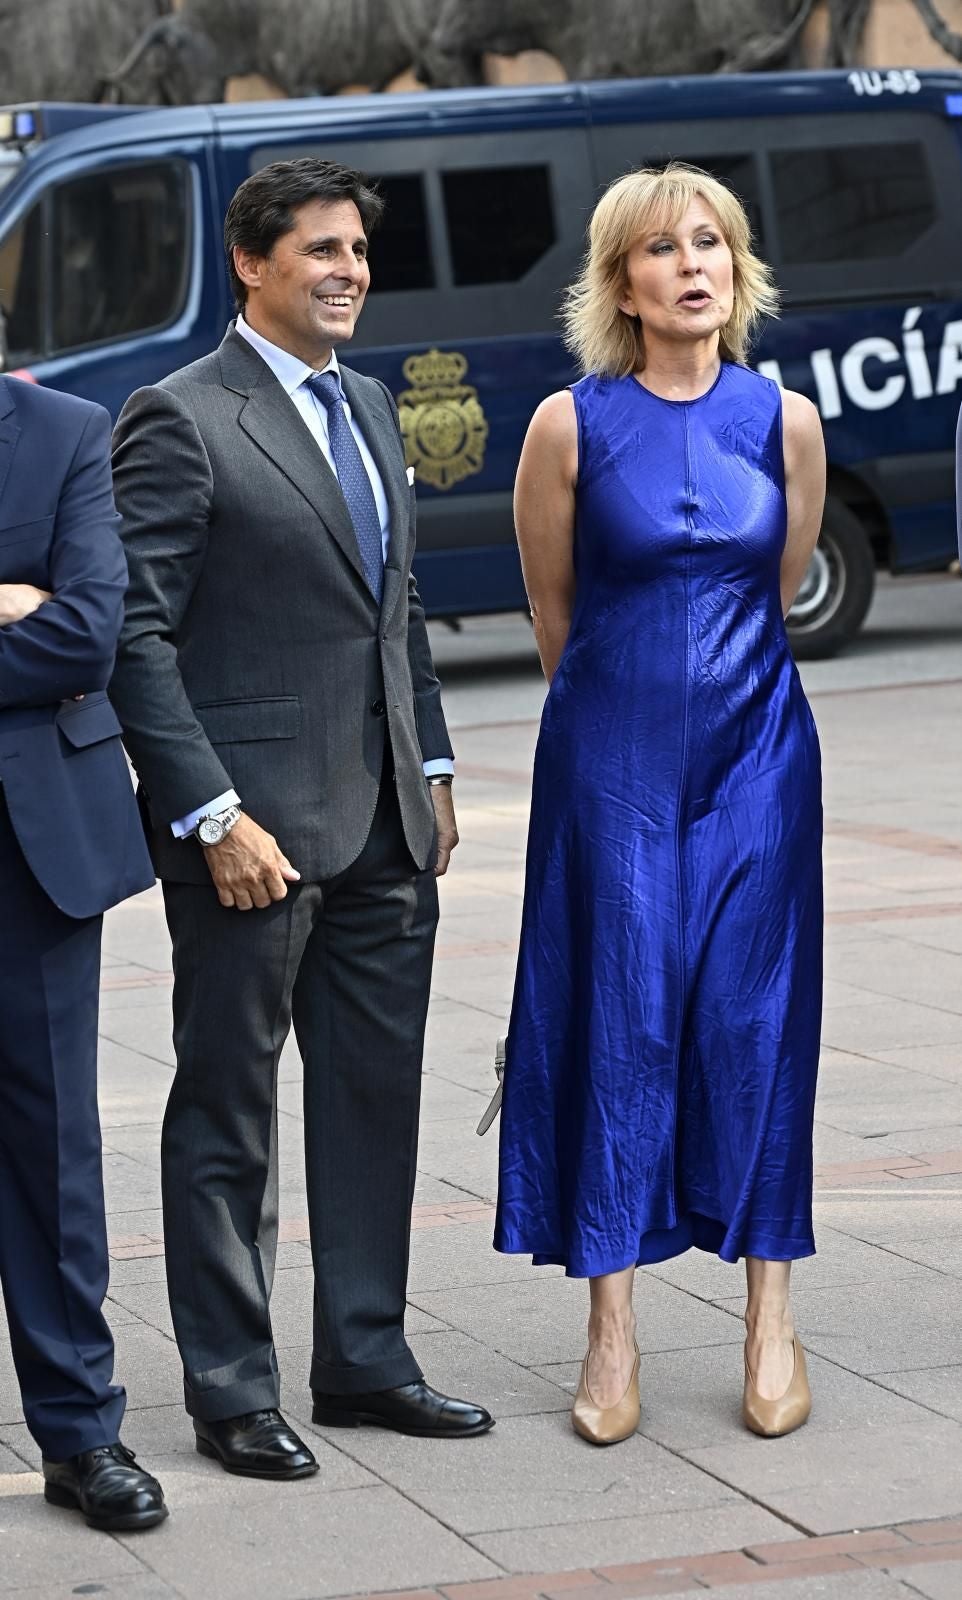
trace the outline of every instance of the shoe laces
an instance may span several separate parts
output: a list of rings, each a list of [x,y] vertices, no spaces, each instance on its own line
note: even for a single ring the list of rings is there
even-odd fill
[[[93,1459],[100,1461],[112,1460],[123,1465],[133,1465],[136,1461],[135,1453],[119,1441],[111,1445],[93,1448],[89,1453]]]
[[[282,1421],[280,1414],[276,1409],[264,1409],[248,1414],[239,1420],[239,1425],[245,1430],[252,1430],[256,1427],[271,1426],[276,1425]]]

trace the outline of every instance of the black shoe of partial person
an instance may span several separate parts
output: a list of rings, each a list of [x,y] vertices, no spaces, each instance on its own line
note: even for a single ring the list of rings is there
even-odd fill
[[[318,1472],[318,1464],[312,1453],[275,1408],[215,1421],[194,1419],[197,1451],[201,1454],[217,1460],[226,1471],[237,1475],[278,1480],[300,1479]]]
[[[90,1527],[108,1532],[135,1531],[151,1527],[166,1519],[168,1512],[161,1486],[156,1479],[137,1465],[134,1454],[120,1443],[97,1447],[61,1462],[42,1460],[45,1500],[55,1506],[81,1511]]]
[[[465,1438],[486,1433],[495,1425],[492,1416],[482,1407],[440,1394],[422,1379],[399,1387],[367,1394],[339,1395],[313,1392],[313,1422],[338,1428],[370,1424],[408,1435],[433,1438]]]

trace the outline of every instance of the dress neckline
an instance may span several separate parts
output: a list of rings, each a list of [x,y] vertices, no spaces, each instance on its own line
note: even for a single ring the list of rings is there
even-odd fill
[[[722,379],[727,363],[722,359],[716,377],[709,388],[700,395],[689,399],[672,400],[657,394],[647,388],[633,372],[626,375],[627,380],[630,384],[653,400],[672,407],[681,407],[697,405],[706,400],[714,393]]]

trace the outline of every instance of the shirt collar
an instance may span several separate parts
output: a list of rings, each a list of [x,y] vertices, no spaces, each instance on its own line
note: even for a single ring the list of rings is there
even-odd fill
[[[236,332],[250,344],[268,365],[287,394],[291,395],[314,374],[315,370],[296,356],[269,341],[248,325],[241,312],[236,319]],[[330,360],[322,370],[334,372],[340,385],[340,375],[336,356],[332,350]]]

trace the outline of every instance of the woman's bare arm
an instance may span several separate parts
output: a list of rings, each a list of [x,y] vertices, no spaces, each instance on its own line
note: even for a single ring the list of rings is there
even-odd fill
[[[569,632],[575,592],[573,550],[578,453],[577,425],[573,396],[566,390],[549,396],[536,411],[527,432],[517,474],[514,497],[515,520],[525,582],[542,667],[549,684],[558,665]]]
[[[786,390],[782,395],[783,417],[783,446],[787,507],[787,537],[780,570],[780,583],[783,614],[787,614],[797,594],[818,538],[825,500],[826,471],[825,452],[820,419],[816,408],[805,396]]]

